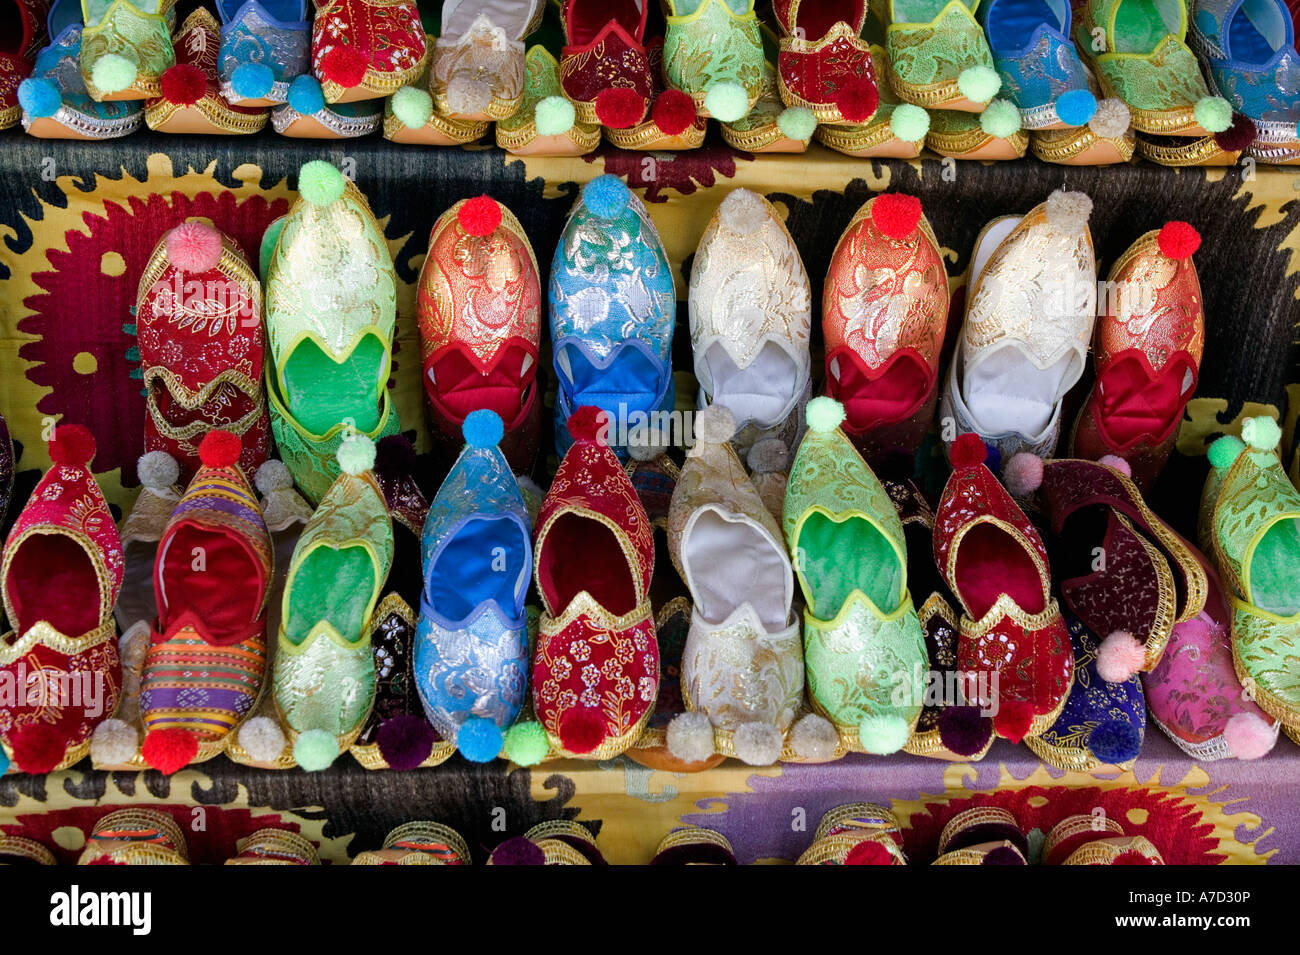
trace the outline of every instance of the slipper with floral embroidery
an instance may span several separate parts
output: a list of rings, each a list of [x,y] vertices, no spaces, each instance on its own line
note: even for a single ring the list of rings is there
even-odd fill
[[[497,145],[513,155],[564,156],[587,155],[600,144],[600,128],[598,124],[580,122],[572,102],[564,95],[561,83],[559,62],[545,46],[538,44],[528,48],[525,55],[525,77],[523,101],[513,115],[496,123],[495,134]]]
[[[221,94],[218,53],[220,28],[215,17],[205,7],[198,7],[186,18],[174,37],[175,61],[159,78],[160,96],[146,101],[145,120],[150,129],[167,133],[194,133],[232,135],[254,133],[266,125],[270,113],[265,108],[230,104]]]
[[[6,35],[0,42],[0,130],[18,125],[22,112],[18,97],[18,90],[22,81],[33,73],[37,52],[48,43],[52,34],[47,34],[47,17],[51,10],[51,0],[5,0],[10,9],[6,16]]]
[[[430,70],[430,89],[437,110],[449,118],[462,121],[491,121],[505,119],[514,114],[521,104],[525,86],[525,48],[523,40],[540,22],[544,8],[543,0],[446,0],[441,11],[441,31],[432,51]]]
[[[310,38],[306,0],[216,0],[216,8],[221,20],[219,60],[219,75],[222,94],[231,105],[249,107],[270,107],[286,102],[290,83],[294,78],[307,72],[309,66]]]
[[[414,0],[323,0],[317,7],[311,35],[311,68],[321,85],[327,103],[346,103],[385,97],[416,79],[428,54],[424,29]]]
[[[566,42],[560,60],[561,81],[564,93],[572,102],[581,122],[619,129],[630,128],[645,119],[651,100],[651,73],[644,43],[649,0],[564,0],[563,15]]]
[[[125,0],[81,0],[83,24],[80,52],[80,66],[86,90],[93,100],[142,100],[161,95],[161,75],[175,63],[172,35],[176,17],[174,0],[143,0],[138,4]]]

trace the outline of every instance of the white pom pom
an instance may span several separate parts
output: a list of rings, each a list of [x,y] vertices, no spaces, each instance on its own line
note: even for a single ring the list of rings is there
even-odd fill
[[[697,444],[722,444],[730,441],[736,430],[735,420],[731,411],[725,406],[714,404],[695,413],[693,424],[694,437]]]
[[[1070,233],[1081,233],[1086,229],[1092,209],[1092,201],[1085,193],[1058,189],[1047,198],[1045,209],[1046,218],[1051,227]]]
[[[667,746],[673,757],[687,763],[700,762],[714,755],[714,732],[711,722],[703,712],[689,711],[676,716],[668,725],[666,736]]]
[[[268,496],[275,491],[292,489],[294,484],[293,478],[287,466],[280,460],[270,459],[260,466],[255,476],[255,485],[263,496]]]
[[[772,724],[756,721],[741,725],[733,734],[733,744],[737,757],[749,765],[762,766],[772,765],[779,760],[783,744],[782,734]]]
[[[271,718],[258,716],[247,720],[238,732],[238,743],[254,761],[264,763],[273,763],[280,757],[285,748],[287,740],[279,725]]]
[[[168,452],[157,450],[140,455],[137,464],[137,474],[143,486],[151,490],[165,491],[171,488],[178,480],[180,471],[178,462]]]
[[[1126,104],[1119,98],[1107,98],[1099,101],[1096,112],[1088,124],[1093,133],[1100,137],[1112,139],[1125,136],[1131,124],[1131,114]]]
[[[768,207],[762,196],[747,189],[740,188],[734,190],[724,199],[719,208],[720,221],[729,231],[742,235],[749,235],[760,231],[771,216]]]
[[[785,473],[789,466],[789,453],[785,443],[778,438],[765,438],[755,443],[748,453],[747,460],[750,470],[755,474],[776,473]]]
[[[839,743],[839,736],[833,725],[825,718],[815,714],[807,714],[798,720],[791,729],[789,736],[789,743],[796,755],[803,759],[815,761],[824,761],[832,758]]]
[[[90,753],[94,766],[113,766],[127,764],[139,753],[139,736],[135,728],[122,720],[108,719],[99,724],[93,733],[90,744]]]
[[[666,429],[648,422],[629,431],[627,448],[630,456],[636,461],[649,461],[667,452],[671,445],[670,436]]]

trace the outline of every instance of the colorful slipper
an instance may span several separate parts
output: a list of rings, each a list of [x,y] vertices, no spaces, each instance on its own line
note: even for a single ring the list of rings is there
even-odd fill
[[[1101,98],[1100,87],[1091,71],[1085,65],[1084,69],[1089,88],[1097,102],[1096,112],[1085,126],[1046,130],[1034,130],[1030,136],[1030,148],[1034,155],[1045,162],[1064,165],[1099,166],[1128,162],[1133,156],[1136,148],[1136,135],[1132,128],[1131,113],[1122,100],[1115,98]]]
[[[844,430],[873,467],[899,467],[910,476],[917,451],[934,418],[938,397],[938,365],[946,330],[949,299],[946,269],[939,244],[917,198],[893,192],[873,198],[860,208],[843,233],[833,253],[823,289],[822,314],[827,394],[845,406]]]
[[[902,838],[898,823],[891,811],[875,804],[859,803],[835,807],[824,815],[815,833],[812,844],[797,860],[796,865],[906,865],[907,861],[901,847]]]
[[[529,650],[524,610],[532,564],[531,525],[517,481],[497,445],[503,434],[502,420],[493,410],[473,411],[463,422],[466,444],[432,502],[421,540],[424,575],[414,661],[415,682],[428,720],[444,740],[455,743],[463,756],[474,762],[489,762],[501,753],[505,731],[517,721],[526,696]]]
[[[958,813],[950,818],[941,831],[938,844],[939,854],[932,865],[1027,865],[1030,851],[1028,839],[1011,813],[996,806],[977,806]]]
[[[260,829],[236,842],[237,855],[225,861],[224,865],[297,865],[302,866],[321,865],[314,844],[296,831],[274,828]]]
[[[984,26],[996,69],[1000,77],[1002,94],[1020,110],[1023,127],[1029,131],[1085,126],[1097,112],[1097,101],[1089,86],[1087,73],[1070,38],[1072,12],[1069,0],[985,0],[977,10],[979,21]]]
[[[673,756],[687,763],[709,758],[716,749],[752,765],[771,765],[781,757],[786,734],[803,704],[804,664],[798,619],[791,613],[795,584],[780,525],[763,504],[729,442],[735,431],[734,417],[723,405],[702,410],[695,418],[695,439],[675,488],[668,517],[668,542],[671,559],[690,591],[694,607],[681,664],[682,697],[688,710],[668,725],[667,744]]]
[[[541,326],[541,290],[536,257],[520,223],[502,204],[486,195],[458,202],[440,216],[432,229],[418,284],[417,304],[424,386],[435,437],[448,461],[462,449],[461,432],[468,415],[478,409],[490,409],[505,423],[501,449],[514,470],[524,474],[531,469],[539,443],[541,404],[536,376]]]
[[[721,133],[725,142],[734,148],[750,153],[804,153],[819,128],[815,117],[812,112],[802,107],[787,107],[780,98],[775,69],[769,61],[763,64],[760,94],[755,104],[745,116],[732,122],[721,124]]]
[[[966,433],[953,442],[950,458],[953,469],[937,510],[933,544],[935,560],[949,588],[962,606],[957,665],[964,682],[964,697],[993,717],[996,733],[1014,742],[1050,729],[1064,707],[1072,681],[1073,657],[1068,631],[1056,600],[1051,595],[1051,580],[1046,549],[1037,530],[985,464],[987,449],[975,434]]]
[[[221,19],[219,69],[221,93],[232,106],[267,107],[286,103],[291,80],[309,71],[310,39],[306,0],[216,0],[216,9]]]
[[[87,755],[94,726],[113,715],[123,680],[113,610],[121,586],[124,561],[119,534],[101,491],[89,469],[96,445],[88,430],[78,425],[59,425],[50,444],[51,468],[37,484],[9,534],[0,564],[0,593],[11,630],[0,642],[0,671],[11,686],[29,687],[29,675],[42,674],[41,693],[30,692],[0,708],[0,741],[18,771],[39,774],[71,766]]]
[[[573,103],[579,121],[619,129],[630,128],[645,119],[651,97],[651,73],[644,42],[649,0],[563,0],[563,15],[566,40],[560,59],[561,81],[564,93]]]
[[[1097,378],[1075,425],[1071,441],[1074,456],[1097,460],[1108,454],[1123,458],[1131,468],[1134,480],[1143,491],[1149,489],[1172,452],[1184,411],[1196,388],[1205,335],[1202,292],[1192,255],[1200,245],[1200,234],[1186,222],[1173,221],[1138,238],[1110,269],[1104,311],[1097,320],[1093,352]]]
[[[290,84],[286,102],[271,111],[271,126],[279,134],[291,138],[322,139],[329,140],[355,138],[368,135],[383,126],[385,111],[384,103],[378,100],[331,104],[327,105],[321,84],[313,75],[300,75]]]
[[[0,131],[17,125],[22,113],[18,93],[20,83],[34,72],[36,53],[49,43],[53,33],[47,33],[47,16],[52,13],[50,0],[6,0],[6,5],[14,8],[5,15],[6,33],[0,48]]]
[[[809,699],[814,711],[831,720],[848,750],[886,755],[903,749],[918,721],[924,696],[923,675],[927,660],[923,633],[908,590],[904,533],[895,508],[883,487],[839,427],[845,417],[842,404],[823,396],[808,403],[808,429],[791,466],[782,526],[805,601],[804,642]]]
[[[607,865],[589,830],[577,822],[565,818],[539,823],[522,836],[505,840],[492,850],[487,865]]]
[[[108,813],[97,820],[78,859],[77,865],[189,865],[188,850],[182,831],[170,814],[157,810],[145,808],[126,808]]]
[[[606,173],[585,185],[554,252],[549,288],[553,362],[558,381],[555,409],[555,447],[562,456],[571,442],[564,423],[579,406],[594,405],[610,414],[609,445],[625,455],[626,432],[655,413],[671,411],[675,407],[671,359],[676,302],[672,271],[659,235],[642,202],[615,176]]]
[[[282,615],[273,670],[274,699],[281,723],[288,729],[296,764],[307,771],[324,770],[357,738],[369,714],[375,695],[375,672],[368,625],[393,560],[393,530],[385,500],[372,468],[375,458],[374,442],[355,434],[342,442],[338,454],[341,473],[325,494],[296,544],[285,584]]]
[[[213,428],[232,432],[241,442],[240,466],[246,475],[256,473],[269,452],[269,418],[261,381],[264,355],[261,284],[235,241],[202,221],[188,221],[168,231],[155,246],[138,283],[135,317],[143,386],[146,396],[144,452],[167,452],[179,467],[178,483],[187,485],[199,466],[197,444]]]
[[[513,115],[496,123],[495,136],[497,145],[511,154],[525,156],[571,156],[586,155],[600,144],[600,128],[599,124],[579,122],[573,105],[564,94],[561,84],[559,63],[547,48],[539,44],[529,47],[525,55],[525,75],[523,101]]]
[[[869,45],[861,36],[868,14],[868,0],[775,0],[772,11],[783,34],[779,44],[778,85],[781,97],[787,106],[807,108],[820,124],[863,124],[872,118],[879,101],[879,90]]]
[[[889,80],[896,95],[905,102],[930,110],[982,112],[999,91],[1002,85],[984,32],[974,15],[978,0],[889,0],[886,39],[890,67]]]
[[[730,842],[720,833],[713,830],[693,826],[672,830],[660,843],[650,864],[655,866],[664,865],[738,865],[737,859]]]
[[[267,676],[266,615],[273,565],[272,543],[252,488],[239,465],[241,445],[237,436],[225,431],[211,431],[200,444],[200,468],[183,495],[161,539],[153,575],[158,612],[141,677],[140,710],[145,733],[141,755],[148,765],[166,774],[218,754],[255,705]]]
[[[161,95],[160,76],[175,63],[172,35],[175,18],[175,0],[142,0],[138,5],[130,0],[80,0],[84,26],[80,51],[80,67],[87,92],[93,100],[143,100]]]
[[[414,82],[397,90],[384,101],[383,137],[397,143],[440,146],[468,144],[480,140],[491,126],[491,122],[453,119],[439,112],[429,91],[429,58]],[[432,49],[435,38],[426,34],[427,47]]]
[[[463,121],[491,121],[505,119],[513,115],[522,103],[525,86],[524,38],[535,29],[543,14],[544,0],[446,0],[441,11],[441,32],[433,47],[430,70],[430,89],[437,111],[451,119]]]
[[[30,865],[53,866],[59,864],[52,852],[39,842],[19,836],[0,834],[0,865]]]
[[[764,56],[762,39],[754,0],[664,0],[666,26],[663,73],[669,87],[688,94],[701,117],[734,123],[744,117],[756,103],[762,91]]]
[[[1143,836],[1128,837],[1119,822],[1104,815],[1080,814],[1067,817],[1054,826],[1044,840],[1041,852],[1041,865],[1163,865],[1163,859],[1154,845]]]
[[[258,131],[266,125],[270,113],[263,107],[231,106],[221,93],[218,59],[220,28],[215,17],[204,7],[198,7],[186,18],[174,38],[176,63],[163,73],[159,81],[161,95],[148,101],[145,108],[145,120],[150,129],[164,133],[247,134]]]
[[[1059,436],[1062,399],[1083,374],[1096,313],[1096,266],[1088,223],[1092,202],[1084,193],[1056,191],[1023,217],[1003,216],[987,224],[977,237],[968,268],[965,316],[943,394],[940,417],[953,423],[945,438],[971,431],[999,451],[1004,462],[1023,449],[1042,456],[1051,454]]]
[[[327,103],[346,103],[385,97],[414,81],[421,71],[428,52],[423,26],[414,0],[323,0],[316,9],[311,38],[311,64],[313,73],[320,82]]]
[[[1019,111],[1008,99],[994,99],[980,114],[948,110],[936,110],[929,112],[930,124],[924,143],[933,151],[949,158],[987,161],[1003,161],[1024,158],[1031,136],[1021,128]]]
[[[458,832],[437,822],[415,821],[400,826],[388,833],[380,849],[363,851],[353,858],[351,865],[471,865],[471,856],[467,845]]]
[[[625,128],[605,127],[605,138],[613,145],[621,149],[640,150],[687,150],[697,148],[703,144],[708,126],[707,117],[698,111],[690,96],[680,90],[666,86],[663,77],[664,40],[657,37],[646,43],[646,53],[650,68],[650,90],[651,106],[644,120]]]
[[[534,708],[556,754],[587,759],[609,759],[634,744],[649,716],[657,695],[659,664],[657,641],[648,592],[654,560],[652,527],[627,475],[600,435],[609,425],[599,409],[589,406],[578,409],[568,423],[572,441],[545,499],[537,523],[535,576],[544,607],[533,663],[532,681]]]

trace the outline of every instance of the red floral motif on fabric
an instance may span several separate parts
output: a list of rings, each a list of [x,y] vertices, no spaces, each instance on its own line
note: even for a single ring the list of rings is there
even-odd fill
[[[381,73],[393,73],[414,69],[425,55],[426,41],[418,10],[414,3],[405,2],[377,4],[363,0],[337,0],[318,9],[313,25],[312,52],[313,68],[319,75],[323,58],[337,46],[350,46],[362,52],[368,59],[368,69]]]

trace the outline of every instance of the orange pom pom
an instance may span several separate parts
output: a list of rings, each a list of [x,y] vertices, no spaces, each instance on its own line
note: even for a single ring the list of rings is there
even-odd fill
[[[567,426],[570,434],[575,441],[594,441],[604,445],[608,443],[609,414],[599,407],[589,405],[578,408],[568,419]]]
[[[987,449],[983,441],[975,433],[966,433],[957,437],[950,448],[949,457],[952,468],[974,467],[984,463],[987,457]]]
[[[242,442],[238,436],[226,430],[214,430],[205,435],[198,447],[199,458],[204,466],[216,468],[230,467],[238,461],[242,450]]]
[[[498,228],[502,219],[501,206],[486,194],[466,201],[460,207],[457,214],[459,226],[469,235],[483,237],[490,235]]]
[[[51,460],[57,464],[74,467],[88,467],[96,452],[96,442],[90,431],[82,425],[70,424],[56,427],[49,449]]]

